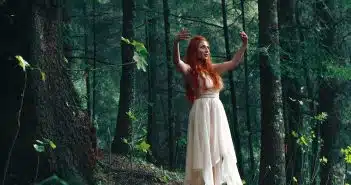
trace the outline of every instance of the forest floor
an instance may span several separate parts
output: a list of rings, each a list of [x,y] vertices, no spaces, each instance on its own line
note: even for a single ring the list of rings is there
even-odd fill
[[[161,168],[154,165],[143,160],[134,158],[132,163],[127,157],[113,154],[104,154],[102,159],[98,161],[95,175],[95,179],[96,185],[182,185],[183,176],[184,174],[180,172],[172,172]]]

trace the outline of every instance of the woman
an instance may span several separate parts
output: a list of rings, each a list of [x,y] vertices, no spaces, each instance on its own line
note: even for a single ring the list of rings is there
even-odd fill
[[[190,38],[189,31],[183,30],[176,35],[174,42],[173,59],[178,71],[183,74],[185,80],[187,97],[192,103],[192,107],[189,114],[188,137],[186,160],[186,170],[184,185],[218,185],[225,183],[228,185],[243,185],[236,165],[236,157],[230,132],[227,117],[222,103],[219,98],[219,93],[223,87],[223,83],[220,75],[225,72],[234,69],[242,60],[245,51],[247,47],[248,39],[247,35],[243,32],[240,33],[242,41],[242,47],[238,50],[230,61],[216,64],[212,64],[210,56],[210,49],[207,40],[201,36],[196,36],[191,39],[187,49],[185,61],[181,60],[179,52],[179,41]]]

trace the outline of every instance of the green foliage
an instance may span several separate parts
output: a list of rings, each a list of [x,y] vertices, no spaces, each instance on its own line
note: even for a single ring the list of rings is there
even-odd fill
[[[327,164],[328,160],[324,155],[321,159],[320,157],[320,163],[323,165]]]
[[[133,120],[131,121],[136,121],[137,119],[135,115],[134,115],[132,111],[128,111],[126,114],[128,115],[129,119]]]
[[[294,184],[297,184],[298,182],[297,178],[294,176],[293,179]]]
[[[327,68],[327,72],[326,77],[329,78],[336,78],[342,80],[348,81],[351,80],[351,67],[349,66],[344,66],[328,65]]]
[[[43,140],[45,141],[37,140],[36,139],[37,144],[33,144],[34,149],[38,152],[41,153],[41,152],[45,152],[45,148],[48,147],[53,148],[51,149],[55,149],[56,147],[56,146],[53,141],[52,141],[48,139],[44,138]]]
[[[319,114],[314,117],[314,119],[316,119],[318,121],[325,121],[327,118],[328,114],[325,112],[323,112]]]
[[[31,67],[31,65],[25,60],[24,60],[22,56],[18,55],[15,56],[15,57],[17,61],[19,66],[24,70],[22,71],[26,72],[27,67],[29,69],[33,68],[31,69],[35,69],[39,70],[41,78],[41,80],[45,82],[46,78],[46,73],[44,72],[39,68],[35,68]]]
[[[181,148],[186,146],[187,142],[187,138],[186,137],[182,137],[180,138],[176,141],[178,146],[181,147]]]
[[[45,82],[46,78],[46,74],[42,71],[40,69],[41,79],[41,80]]]
[[[144,138],[140,143],[136,145],[136,147],[138,150],[143,152],[146,153],[149,151],[151,145],[147,143],[146,142]]]
[[[130,148],[132,153],[137,155],[143,153],[145,154],[146,153],[150,151],[150,147],[151,145],[147,143],[146,138],[147,131],[144,128],[143,130],[144,134],[141,136],[143,137],[135,138],[135,135],[131,136],[134,138],[130,141],[125,138],[122,139],[124,143],[128,144],[128,145]]]
[[[24,60],[22,56],[17,55],[17,56],[14,57],[17,59],[19,66],[24,70],[22,71],[26,71],[26,68],[31,66],[30,65],[26,60]]]
[[[136,63],[138,71],[140,69],[146,72],[147,60],[148,53],[146,48],[145,47],[143,43],[133,40],[132,42],[127,39],[123,37],[121,37],[121,40],[126,43],[130,45],[134,46],[135,50],[134,54],[133,59]]]
[[[146,153],[150,152],[150,149],[151,145],[147,143],[147,137],[146,139],[147,134],[147,130],[140,124],[138,125],[139,120],[138,120],[136,114],[131,110],[126,113],[131,121],[132,121],[133,128],[131,133],[131,137],[130,139],[124,138],[122,138],[122,141],[129,146],[130,151],[129,153],[131,161],[135,155],[136,156],[145,157],[146,155]]]
[[[351,145],[345,148],[341,149],[341,153],[345,156],[345,162],[349,164],[351,164]]]
[[[291,133],[294,138],[296,138],[296,141],[302,149],[302,152],[305,152],[309,150],[313,141],[314,137],[315,139],[315,135],[314,131],[313,131],[309,129],[311,131],[308,133],[300,133],[300,134],[296,131],[293,130],[292,133]]]

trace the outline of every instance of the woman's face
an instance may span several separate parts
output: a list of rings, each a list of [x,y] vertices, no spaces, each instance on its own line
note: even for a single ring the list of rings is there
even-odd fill
[[[200,41],[199,45],[198,46],[197,52],[197,56],[199,60],[205,60],[209,58],[210,56],[210,49],[209,45],[207,41]]]

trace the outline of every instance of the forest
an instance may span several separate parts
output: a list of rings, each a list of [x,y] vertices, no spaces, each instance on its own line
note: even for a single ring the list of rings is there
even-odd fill
[[[248,36],[248,46],[242,62],[237,68],[222,75],[224,87],[220,94],[227,116],[237,159],[237,166],[244,185],[351,185],[351,107],[351,69],[351,0],[128,0],[0,0],[0,33],[1,89],[0,180],[1,185],[178,185],[183,184],[186,155],[188,120],[191,104],[186,98],[183,77],[178,73],[172,61],[174,36],[185,27],[193,36],[201,35],[207,38],[211,47],[211,58],[213,63],[219,63],[230,59],[241,44],[239,33],[243,30]],[[183,57],[186,53],[187,41],[181,41],[179,54]]]

